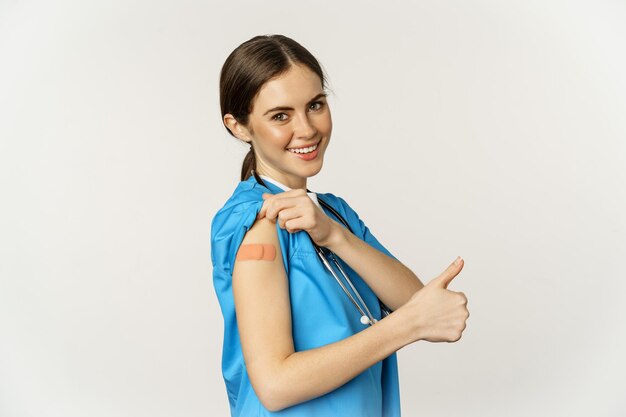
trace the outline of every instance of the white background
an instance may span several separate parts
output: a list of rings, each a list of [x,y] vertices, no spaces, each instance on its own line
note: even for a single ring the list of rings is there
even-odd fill
[[[310,190],[340,194],[356,209],[379,240],[425,282],[437,275],[459,254],[465,258],[465,268],[449,288],[467,293],[471,315],[462,340],[454,344],[417,343],[399,351],[402,406],[404,416],[623,416],[626,411],[626,325],[624,260],[626,255],[626,3],[622,1],[529,1],[345,2],[58,1],[0,1],[0,417],[228,416],[228,401],[221,373],[222,318],[212,284],[209,221],[235,189],[246,147],[227,134],[220,122],[217,87],[220,68],[229,51],[256,34],[281,33],[298,40],[320,60],[329,75],[334,129],[322,172],[308,182]]]

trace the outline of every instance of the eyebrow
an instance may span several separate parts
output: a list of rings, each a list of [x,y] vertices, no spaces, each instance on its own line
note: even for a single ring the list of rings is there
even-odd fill
[[[264,116],[271,112],[276,111],[281,111],[294,110],[294,108],[285,106],[277,106],[266,111],[263,115]],[[323,97],[327,97],[327,93],[320,93],[311,99],[307,104],[309,104]]]

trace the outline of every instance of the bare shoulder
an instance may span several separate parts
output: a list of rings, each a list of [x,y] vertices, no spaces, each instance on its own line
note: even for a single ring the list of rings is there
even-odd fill
[[[280,274],[280,270],[274,270],[277,268],[282,269],[284,274],[284,267],[282,263],[282,255],[275,223],[265,218],[257,219],[245,235],[235,257],[234,274],[237,269],[245,271],[256,270],[261,268],[260,272],[272,272]]]
[[[273,371],[277,369],[281,361],[294,352],[293,338],[291,332],[291,314],[288,279],[284,266],[275,223],[263,217],[256,221],[246,234],[236,256],[233,272],[233,291],[237,320],[244,358],[252,384],[256,392],[263,396],[272,380]]]
[[[264,218],[256,220],[252,226],[248,231],[244,237],[242,244],[251,243],[257,243],[264,240],[270,240],[273,242],[278,244],[278,235],[276,229],[276,224],[272,221],[264,217]]]

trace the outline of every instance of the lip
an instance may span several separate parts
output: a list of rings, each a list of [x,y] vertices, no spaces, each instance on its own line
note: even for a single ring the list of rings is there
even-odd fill
[[[302,154],[294,152],[288,152],[291,154],[297,158],[298,158],[304,161],[311,161],[316,160],[320,151],[319,145],[315,150],[311,152],[306,154]]]
[[[307,148],[315,145],[319,145],[320,142],[321,144],[321,138],[319,141],[311,144],[299,147],[295,147],[287,148],[285,148],[289,150],[300,149]]]

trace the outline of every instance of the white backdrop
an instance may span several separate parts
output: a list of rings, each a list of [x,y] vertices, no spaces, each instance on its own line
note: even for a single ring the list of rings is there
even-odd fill
[[[301,2],[101,1],[0,1],[0,417],[92,417],[227,416],[228,404],[220,369],[223,322],[212,284],[209,221],[235,188],[246,147],[227,135],[220,122],[217,87],[220,67],[231,49],[256,34],[281,33],[293,37],[316,54],[330,76],[334,132],[322,172],[308,182],[311,190],[340,194],[356,209],[382,243],[426,282],[438,274],[459,254],[465,258],[465,268],[450,287],[468,294],[471,316],[462,340],[454,344],[417,343],[399,351],[402,405],[404,416],[623,416],[626,411],[626,325],[624,260],[626,253],[626,6],[623,1],[565,1]]]

